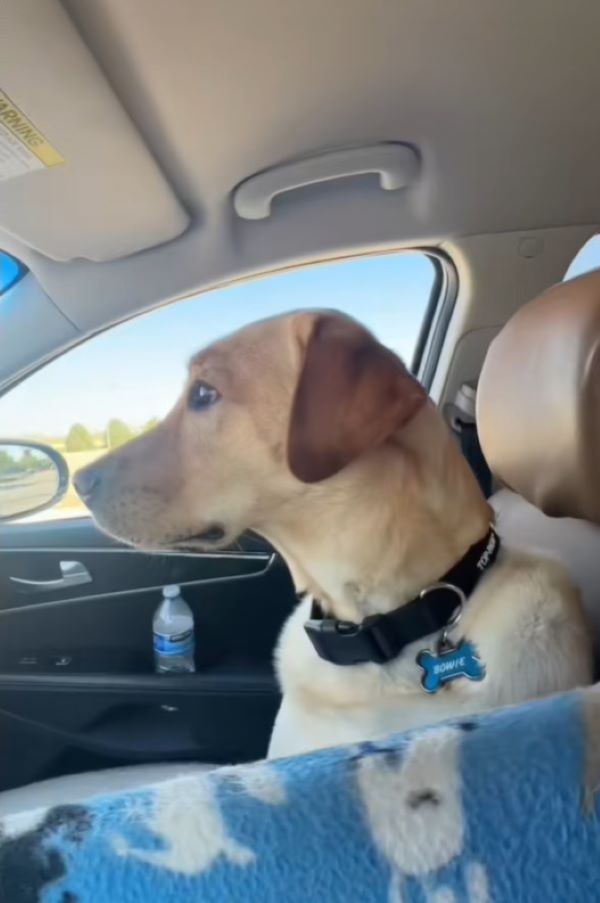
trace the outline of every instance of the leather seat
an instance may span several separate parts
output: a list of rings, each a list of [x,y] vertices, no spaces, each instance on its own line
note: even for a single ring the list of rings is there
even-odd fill
[[[600,437],[600,271],[596,271],[554,286],[519,310],[491,344],[479,380],[477,396],[477,424],[482,449],[493,474],[505,488],[489,499],[497,512],[499,532],[508,544],[537,551],[563,562],[582,591],[583,602],[598,639],[600,635]]]
[[[552,558],[563,564],[582,593],[582,599],[596,639],[596,646],[600,648],[600,526],[575,518],[548,517],[516,493],[503,489],[496,493],[490,500],[496,512],[498,531],[506,543],[519,548],[524,548]]]

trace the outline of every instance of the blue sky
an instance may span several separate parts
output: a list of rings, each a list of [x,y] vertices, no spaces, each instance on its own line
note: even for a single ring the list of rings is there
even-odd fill
[[[339,308],[365,323],[383,341],[410,363],[434,278],[433,266],[424,254],[408,253],[369,257],[301,269],[218,290],[175,303],[135,319],[90,340],[39,371],[0,400],[0,431],[7,436],[45,435],[55,437],[64,435],[73,423],[79,421],[94,430],[103,429],[110,417],[118,417],[135,426],[141,426],[154,416],[162,417],[174,402],[182,386],[188,358],[201,347],[251,321],[298,308],[322,307]],[[569,267],[568,278],[600,266],[600,236],[595,236],[584,246]],[[14,263],[0,255],[0,283],[13,275]]]
[[[581,274],[600,267],[600,235],[596,235],[589,240],[579,252],[574,259],[566,273],[566,278],[572,278]]]
[[[0,292],[6,291],[18,277],[20,270],[19,264],[6,254],[0,253]]]
[[[324,307],[341,309],[364,323],[383,341],[410,363],[434,279],[434,266],[424,254],[408,253],[363,258],[301,269],[221,289],[169,305],[115,328],[66,353],[0,399],[0,431],[6,436],[46,435],[50,437],[64,436],[69,427],[78,420],[94,431],[103,429],[109,419],[116,416],[135,426],[141,426],[151,418],[163,416],[173,404],[184,382],[187,359],[204,345],[252,321],[299,308]]]

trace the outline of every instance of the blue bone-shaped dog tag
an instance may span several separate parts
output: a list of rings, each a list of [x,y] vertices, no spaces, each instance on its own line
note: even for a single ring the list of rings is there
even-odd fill
[[[485,668],[479,660],[471,643],[463,642],[457,647],[436,654],[428,650],[423,650],[418,654],[416,662],[424,671],[421,682],[424,690],[429,693],[435,693],[443,685],[459,677],[465,677],[471,680],[480,681],[485,675]]]

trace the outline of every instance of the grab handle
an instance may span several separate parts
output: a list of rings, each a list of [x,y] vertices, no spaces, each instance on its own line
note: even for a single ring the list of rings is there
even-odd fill
[[[252,176],[240,184],[233,193],[233,205],[237,214],[241,219],[254,220],[270,217],[272,200],[280,194],[321,182],[371,173],[379,174],[380,187],[385,190],[395,190],[405,187],[414,181],[418,173],[420,161],[416,150],[410,145],[398,143],[385,143],[366,147],[359,147],[333,151],[274,167]]]

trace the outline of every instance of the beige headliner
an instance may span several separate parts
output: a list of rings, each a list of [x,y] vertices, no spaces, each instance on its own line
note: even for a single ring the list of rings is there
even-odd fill
[[[113,262],[53,261],[0,231],[0,244],[26,260],[51,298],[78,331],[87,332],[170,298],[232,278],[295,262],[371,248],[442,242],[451,247],[467,235],[587,225],[576,234],[585,237],[600,220],[600,117],[598,113],[600,5],[596,0],[550,3],[546,0],[451,0],[220,0],[65,0],[64,4],[179,202],[192,218],[187,232],[169,243]],[[254,172],[290,158],[328,148],[385,140],[409,141],[418,145],[423,157],[422,179],[416,187],[401,192],[379,192],[374,178],[334,184],[287,196],[265,222],[242,222],[234,216],[229,195],[236,184]],[[107,209],[92,175],[83,203],[89,220],[99,216],[114,245],[117,217]],[[16,93],[21,82],[32,97],[43,88],[44,62],[18,70],[18,55],[14,55],[10,76]],[[40,128],[51,134],[56,110],[40,108]],[[40,0],[6,0],[30,11],[30,28],[40,27],[32,13]],[[28,205],[36,211],[36,186],[32,180]],[[12,211],[0,208],[0,223]],[[547,265],[544,277],[557,278]],[[129,184],[136,189],[135,166]]]

